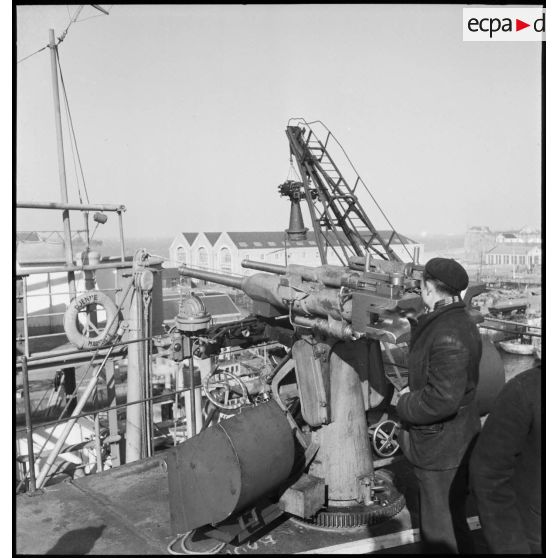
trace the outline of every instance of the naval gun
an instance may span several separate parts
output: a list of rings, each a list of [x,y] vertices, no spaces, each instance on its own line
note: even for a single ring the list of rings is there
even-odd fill
[[[304,226],[300,204],[306,201],[322,266],[314,267],[290,264],[284,266],[246,260],[241,265],[257,272],[243,277],[180,265],[180,275],[240,289],[253,301],[253,316],[242,327],[247,335],[277,341],[289,350],[271,373],[261,375],[265,385],[260,400],[238,407],[238,415],[213,425],[171,450],[167,459],[172,529],[177,534],[203,527],[206,535],[224,542],[242,541],[285,512],[319,528],[348,528],[375,523],[398,513],[406,502],[393,483],[394,478],[373,459],[367,413],[376,414],[394,393],[384,367],[384,356],[395,365],[393,345],[403,349],[410,338],[411,324],[423,306],[420,291],[421,266],[416,251],[409,263],[403,262],[393,245],[405,242],[389,223],[390,230],[377,230],[356,195],[366,187],[349,159],[343,171],[332,155],[339,142],[321,122],[310,123],[297,118],[286,127],[291,157],[298,166],[300,181],[288,180],[278,187],[280,195],[290,199],[291,209],[287,238],[291,241],[305,240],[308,229]],[[503,368],[493,344],[484,342],[477,395],[480,409],[488,407],[503,383]],[[208,330],[205,347],[201,335],[196,343],[199,355],[207,355],[223,345],[224,335],[216,341]],[[392,420],[393,430],[386,431],[383,445],[392,443],[397,424]],[[463,300],[468,304],[479,291],[470,285]],[[288,395],[294,385],[295,405],[289,405]],[[329,265],[331,255],[342,265]]]
[[[376,259],[352,257],[348,266],[326,265],[316,267],[294,264],[284,266],[263,262],[243,260],[242,267],[265,272],[242,277],[238,277],[184,266],[179,267],[179,273],[185,276],[228,286],[241,290],[254,301],[254,314],[263,318],[275,318],[287,312],[292,325],[310,329],[317,333],[345,340],[355,340],[365,337],[369,339],[397,344],[407,340],[410,333],[409,317],[416,315],[423,306],[419,292],[421,265]]]
[[[323,265],[317,268],[292,264],[285,266],[244,260],[241,266],[261,272],[241,277],[183,266],[177,268],[181,275],[239,289],[253,300],[253,315],[266,324],[268,337],[289,347],[288,354],[266,379],[271,385],[269,399],[205,430],[172,450],[168,460],[171,517],[174,532],[184,532],[210,525],[209,536],[226,542],[248,536],[261,523],[266,524],[284,511],[319,527],[347,528],[374,523],[397,514],[405,504],[404,496],[395,489],[392,478],[385,470],[375,470],[366,412],[377,407],[393,393],[384,370],[381,342],[397,344],[407,341],[410,335],[410,319],[423,307],[418,289],[421,265],[354,256],[348,266]],[[279,383],[294,373],[301,414],[296,420],[281,397]]]

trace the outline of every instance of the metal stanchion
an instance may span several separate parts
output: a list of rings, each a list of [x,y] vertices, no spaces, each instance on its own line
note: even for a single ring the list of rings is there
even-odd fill
[[[21,359],[22,367],[23,390],[25,409],[26,433],[27,438],[28,456],[29,478],[29,492],[33,494],[36,490],[35,465],[33,442],[33,435],[29,386],[27,362],[27,358],[24,354]]]
[[[189,377],[190,399],[190,431],[192,437],[196,435],[196,412],[195,389],[195,382],[193,348],[193,344],[191,336],[188,337],[190,359],[189,360],[190,365],[189,368]]]
[[[94,416],[95,441],[95,445],[97,468],[97,473],[101,473],[103,469],[102,456],[102,447],[100,437],[100,430],[99,413],[97,412]]]

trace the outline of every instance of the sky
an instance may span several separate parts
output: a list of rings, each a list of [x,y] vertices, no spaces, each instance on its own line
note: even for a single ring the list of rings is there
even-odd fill
[[[440,5],[276,5],[270,6],[114,5],[107,17],[87,4],[59,47],[60,60],[90,202],[125,204],[125,233],[132,236],[174,236],[178,231],[281,230],[288,226],[289,204],[276,190],[289,174],[289,152],[285,129],[290,117],[320,120],[335,134],[393,226],[404,234],[463,233],[469,225],[486,225],[498,230],[540,225],[541,56],[539,43],[463,43],[461,32],[462,6]],[[49,48],[17,64],[17,201],[60,201]],[[17,60],[45,46],[51,26],[59,37],[78,6],[17,6]],[[18,230],[59,228],[59,215],[33,210],[18,210]],[[66,136],[65,145],[69,199],[78,202],[75,157]],[[114,219],[104,229],[117,233]]]

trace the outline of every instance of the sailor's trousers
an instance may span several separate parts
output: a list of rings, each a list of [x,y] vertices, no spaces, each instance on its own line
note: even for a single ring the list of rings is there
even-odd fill
[[[415,473],[419,483],[420,525],[421,537],[425,552],[432,554],[473,554],[473,549],[471,537],[467,522],[466,511],[466,502],[468,490],[468,476],[467,465],[463,464],[458,468],[439,471],[415,467]]]

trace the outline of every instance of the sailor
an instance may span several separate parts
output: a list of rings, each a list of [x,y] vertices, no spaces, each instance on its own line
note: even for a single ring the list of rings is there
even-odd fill
[[[469,279],[466,270],[454,259],[434,258],[426,263],[421,283],[421,295],[426,308],[412,329],[408,365],[409,386],[402,391],[397,404],[397,411],[402,423],[400,441],[403,452],[413,465],[419,488],[421,537],[427,553],[473,553],[466,516],[465,506],[468,489],[468,458],[481,426],[478,411],[474,399],[478,382],[482,343],[477,327],[471,319],[459,294],[468,287]]]
[[[541,416],[541,373],[540,352],[534,367],[513,377],[504,387],[498,396],[481,432],[472,455],[470,467],[472,488],[477,500],[480,522],[491,553],[506,554],[542,554],[541,535],[541,473],[542,451]]]

